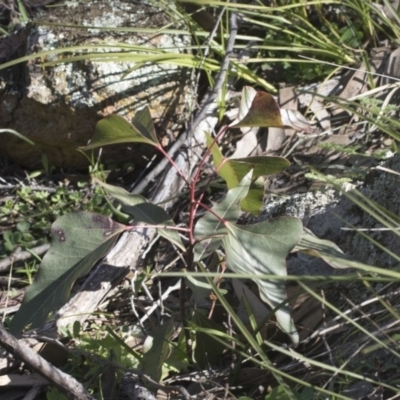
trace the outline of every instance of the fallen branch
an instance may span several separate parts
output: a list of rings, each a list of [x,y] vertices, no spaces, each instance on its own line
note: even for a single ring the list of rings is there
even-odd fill
[[[17,358],[24,362],[27,366],[41,375],[66,395],[69,399],[82,400],[92,400],[93,398],[84,388],[81,384],[69,375],[61,371],[57,368],[53,366],[36,353],[28,346],[22,343],[6,331],[2,323],[0,323],[0,345]]]

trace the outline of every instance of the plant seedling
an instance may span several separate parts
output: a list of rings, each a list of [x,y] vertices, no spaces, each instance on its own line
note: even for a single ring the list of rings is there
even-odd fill
[[[340,250],[321,242],[311,234],[304,230],[300,218],[284,217],[249,225],[236,224],[242,209],[258,214],[262,206],[262,177],[281,171],[291,163],[282,157],[252,157],[237,159],[224,158],[217,143],[228,129],[244,126],[287,126],[285,119],[289,110],[281,110],[271,95],[264,92],[257,92],[250,88],[244,88],[238,120],[229,126],[224,126],[214,138],[207,134],[208,147],[192,178],[184,176],[158,141],[148,108],[138,111],[131,125],[120,116],[112,115],[99,121],[90,144],[81,150],[86,150],[118,143],[146,143],[153,146],[164,155],[186,183],[189,193],[189,219],[186,227],[178,228],[164,209],[141,196],[132,194],[121,188],[101,183],[102,187],[115,199],[122,204],[122,211],[134,218],[136,223],[141,223],[157,228],[160,235],[169,240],[185,255],[189,271],[194,271],[197,264],[207,270],[207,257],[221,247],[225,250],[227,266],[235,272],[251,277],[260,289],[261,298],[272,308],[279,326],[296,345],[299,339],[287,300],[285,285],[286,268],[285,261],[288,254],[294,249],[311,252],[314,245],[319,247],[313,254],[323,257],[327,249],[341,255]],[[108,253],[115,243],[120,233],[132,229],[132,226],[120,224],[105,216],[87,212],[75,212],[61,217],[52,226],[53,241],[50,249],[44,258],[35,281],[29,288],[20,309],[12,320],[11,327],[13,332],[20,333],[28,324],[32,329],[41,326],[51,313],[67,301],[72,286],[76,279],[86,274],[94,264]],[[213,159],[216,174],[220,175],[227,183],[228,191],[222,202],[210,208],[202,201],[205,191],[198,189],[203,168],[210,155]],[[299,124],[309,130],[309,125],[292,115],[292,128],[299,129]],[[179,234],[180,230],[188,235],[188,243],[184,244]],[[207,212],[198,220],[198,209],[202,209]],[[276,279],[261,279],[262,275],[276,276]]]

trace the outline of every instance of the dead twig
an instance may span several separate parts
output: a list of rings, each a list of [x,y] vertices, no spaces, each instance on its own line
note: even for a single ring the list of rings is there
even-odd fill
[[[21,360],[29,367],[40,374],[61,391],[70,399],[81,400],[92,400],[94,399],[84,388],[81,384],[72,377],[53,366],[36,353],[28,346],[20,342],[12,335],[5,330],[4,326],[0,322],[0,345],[13,355],[15,357]]]
[[[0,271],[5,271],[9,269],[11,265],[18,261],[24,261],[36,255],[40,255],[46,253],[50,246],[49,244],[46,244],[33,248],[26,251],[15,251],[8,257],[0,262]]]

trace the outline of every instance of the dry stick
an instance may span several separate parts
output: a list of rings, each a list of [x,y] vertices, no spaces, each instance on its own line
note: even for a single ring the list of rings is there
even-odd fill
[[[18,261],[24,261],[34,256],[34,254],[39,255],[43,254],[49,249],[50,245],[49,244],[46,244],[33,248],[28,251],[17,251],[13,252],[10,256],[0,262],[0,271],[4,271],[8,270],[11,265]]]
[[[212,103],[210,96],[215,92],[216,85],[214,90],[210,90],[201,103],[200,110],[194,120],[186,130],[174,143],[168,151],[169,158],[174,158],[178,150],[187,142],[201,121],[202,122],[207,116],[207,109],[206,105]],[[169,162],[167,158],[163,157],[159,162],[139,183],[135,182],[132,186],[131,194],[139,194],[159,175],[164,172],[167,167]],[[219,23],[225,10],[225,8],[220,14],[214,27],[206,41],[211,42],[216,34]]]
[[[22,343],[6,331],[2,323],[0,323],[0,345],[13,355],[14,357],[23,361],[27,366],[36,371],[66,395],[69,399],[82,400],[92,400],[93,398],[84,388],[82,385],[69,375],[61,371],[45,360],[28,346]]]

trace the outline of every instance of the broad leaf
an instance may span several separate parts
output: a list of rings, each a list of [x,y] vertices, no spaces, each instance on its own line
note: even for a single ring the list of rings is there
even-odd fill
[[[289,161],[283,157],[255,156],[256,157],[251,157],[235,159],[230,159],[229,163],[234,174],[233,179],[240,181],[244,175],[246,175],[249,171],[249,170],[253,169],[253,176],[256,178],[263,176],[266,176],[279,173],[290,165]],[[221,174],[221,177],[225,178]]]
[[[234,223],[238,220],[240,213],[240,203],[247,195],[251,183],[252,171],[250,171],[241,181],[238,186],[228,191],[228,192],[223,201],[211,208],[212,212],[208,211],[196,223],[194,231],[194,235],[196,240],[209,237],[209,239],[199,242],[194,249],[196,262],[216,251],[220,246],[222,242],[222,236],[226,234],[226,229],[223,223],[214,214],[218,215],[222,220]]]
[[[132,125],[122,117],[117,115],[110,115],[100,120],[96,125],[95,132],[90,144],[80,148],[83,150],[87,150],[113,144],[126,143],[134,142],[135,143],[146,143],[155,146],[159,145],[149,113],[148,108],[146,108],[136,113]]]
[[[311,123],[300,113],[296,110],[281,109],[272,95],[266,92],[257,91],[251,87],[245,86],[242,91],[241,101],[237,117],[230,126],[234,128],[245,127],[272,127],[289,128],[300,131],[310,132],[311,128]]]
[[[205,134],[207,147],[210,148],[211,146],[211,153],[213,160],[214,165],[216,169],[218,169],[224,161],[228,161],[222,154],[222,153],[217,143],[213,144],[214,140],[212,136],[208,133],[206,132]]]
[[[263,204],[264,188],[264,181],[260,177],[278,173],[290,165],[290,163],[287,159],[280,157],[251,157],[236,159],[228,159],[224,158],[218,146],[215,143],[211,149],[214,165],[218,174],[227,182],[228,190],[237,187],[246,174],[253,170],[253,178],[255,179],[251,184],[248,195],[242,201],[240,205],[243,210],[254,214],[258,214]],[[211,146],[213,140],[210,135],[206,135],[207,145]]]
[[[321,258],[328,264],[334,268],[342,269],[352,267],[348,262],[353,260],[351,257],[343,253],[341,249],[334,243],[328,240],[320,239],[314,235],[311,231],[306,228],[305,227],[300,241],[295,247],[292,251],[300,251],[307,254],[317,257]]]
[[[261,176],[252,182],[250,186],[249,194],[242,201],[240,205],[242,210],[248,212],[252,213],[254,215],[259,215],[264,203],[264,180]]]
[[[142,135],[144,137],[153,143],[148,143],[150,144],[159,145],[158,140],[150,112],[148,107],[144,107],[142,110],[137,111],[133,119],[132,123],[136,128]]]
[[[192,303],[197,305],[204,301],[205,298],[209,298],[212,291],[212,286],[208,283],[206,278],[202,277],[195,278],[189,273],[186,277],[186,286],[190,289],[191,293],[191,297],[190,299]]]
[[[154,381],[158,382],[161,380],[163,363],[167,360],[170,355],[170,346],[168,341],[174,332],[173,320],[171,319],[167,321],[167,322],[153,330],[146,339],[143,348],[142,369],[143,373],[151,377]]]
[[[232,159],[226,160],[218,170],[218,173],[227,183],[228,188],[236,187],[243,177],[251,170],[253,170],[253,176],[254,180],[251,185],[247,196],[241,203],[242,210],[258,215],[263,205],[264,189],[264,181],[263,176],[274,174],[280,172],[291,164],[289,161],[281,157],[249,157],[242,159]]]
[[[106,255],[112,248],[118,236],[126,227],[103,215],[84,212],[66,214],[54,222],[51,229],[52,235],[51,247],[44,257],[38,272],[35,282],[28,288],[21,306],[11,323],[11,332],[20,333],[30,323],[32,328],[37,328],[45,322],[50,312],[58,309],[68,300],[73,283],[80,277],[86,275],[95,263]]]
[[[171,227],[175,226],[173,221],[163,208],[148,202],[148,200],[142,196],[138,195],[134,195],[122,188],[104,183],[97,179],[93,181],[103,187],[110,195],[121,203],[123,212],[131,215],[138,221],[153,225],[163,225]],[[178,246],[181,250],[185,251],[185,248],[177,231],[172,229],[165,228],[158,228],[158,233]]]
[[[166,211],[161,207],[149,202],[143,202],[145,203],[138,204],[134,206],[123,206],[122,209],[125,212],[133,216],[137,222],[138,221],[143,222],[150,225],[165,226],[165,228],[161,227],[157,228],[158,233],[165,238],[173,243],[183,251],[186,250],[179,235],[178,231],[174,229],[175,224]]]
[[[194,278],[190,272],[186,274],[185,273],[186,283],[191,292],[191,297],[190,301],[197,305],[200,305],[200,303],[203,303],[205,298],[209,298],[213,290],[213,288],[206,277],[198,277]],[[217,271],[222,262],[222,260],[218,254],[214,252],[207,261],[207,271]],[[220,294],[225,294],[228,292],[224,289],[219,288]],[[219,280],[216,276],[213,280]]]
[[[129,206],[134,206],[142,203],[147,202],[147,199],[140,195],[135,195],[128,192],[124,188],[112,185],[107,184],[96,178],[92,178],[92,182],[104,188],[113,198],[117,200],[124,205]]]
[[[245,117],[248,113],[252,105],[254,99],[257,93],[257,90],[250,86],[244,86],[242,90],[239,108],[237,118],[237,120],[233,122],[233,124],[237,123],[245,118]]]
[[[280,108],[272,95],[266,92],[257,91],[246,114],[241,110],[239,110],[239,115],[245,115],[238,122],[230,126],[234,128],[241,127],[284,127],[281,117]],[[248,99],[246,99],[246,107],[248,103]]]
[[[243,323],[249,325],[249,320],[250,314],[247,309],[245,302],[247,302],[253,316],[258,326],[264,321],[265,321],[270,313],[269,309],[251,289],[241,280],[234,278],[236,279],[232,279],[232,286],[234,290],[236,296],[240,302],[237,308],[237,314]]]
[[[234,225],[227,222],[226,226],[228,233],[223,239],[223,244],[225,249],[228,267],[235,272],[251,275],[264,274],[273,274],[281,277],[287,275],[285,260],[289,252],[298,244],[303,231],[301,220],[291,217],[280,218],[251,225]],[[287,298],[284,280],[263,280],[252,278],[259,286],[261,298],[273,308],[280,306]],[[291,316],[289,304],[285,304],[276,311],[276,317],[281,329],[289,335],[294,343],[298,343],[298,335]]]

